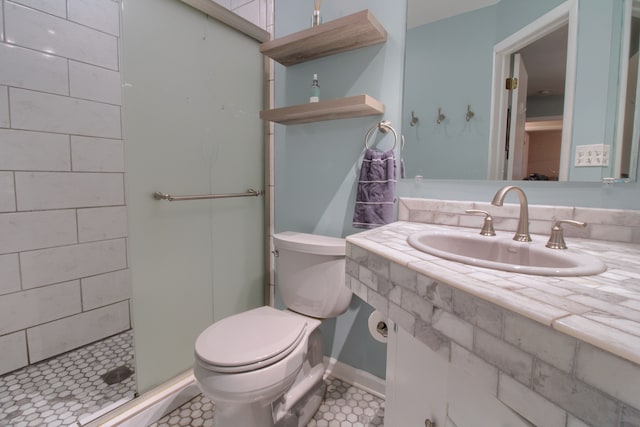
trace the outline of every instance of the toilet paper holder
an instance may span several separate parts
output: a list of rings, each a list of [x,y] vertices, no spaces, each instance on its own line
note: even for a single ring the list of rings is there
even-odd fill
[[[376,326],[376,328],[377,332],[381,334],[384,338],[387,338],[388,336],[388,328],[386,323],[382,321],[379,321]]]

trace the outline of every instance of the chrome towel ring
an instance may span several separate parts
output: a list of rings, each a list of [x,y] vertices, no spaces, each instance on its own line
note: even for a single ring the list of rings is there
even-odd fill
[[[396,131],[391,125],[390,121],[384,119],[374,126],[370,128],[366,134],[364,141],[365,148],[369,150],[368,141],[373,132],[377,129],[382,133],[386,134],[390,131],[394,134],[394,142],[393,146],[391,150],[395,149],[398,140],[398,136]]]

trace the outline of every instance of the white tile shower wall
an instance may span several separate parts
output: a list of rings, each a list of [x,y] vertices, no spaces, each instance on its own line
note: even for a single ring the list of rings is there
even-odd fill
[[[274,0],[221,0],[216,2],[221,4],[255,25],[265,30],[269,31],[269,19],[267,15],[268,11],[273,9],[273,4]]]
[[[63,18],[65,18],[67,13],[66,6],[66,0],[14,0],[14,3],[22,4],[31,8],[38,10]]]
[[[9,127],[9,103],[8,86],[0,86],[0,127]]]
[[[0,295],[16,292],[20,290],[20,280],[19,261],[18,254],[0,255]]]
[[[24,366],[24,362],[27,358],[26,336],[24,330],[16,333],[0,336],[0,346],[3,350],[2,360],[0,362],[0,370],[5,371],[5,372],[14,370]]]
[[[15,193],[14,176],[12,172],[0,171],[0,212],[11,212],[16,210],[15,197]]]
[[[124,198],[124,154],[121,133],[121,95],[119,61],[119,1],[109,0],[0,0],[0,187],[0,349],[0,373],[4,373],[109,336],[130,328],[129,303],[131,285],[126,257],[126,208]]]
[[[0,151],[2,155],[0,159],[0,170],[56,171],[71,171],[71,155],[69,147],[69,139],[68,135],[5,129],[0,129]]]
[[[27,330],[27,339],[29,351],[30,361],[36,362],[90,343],[94,341],[96,335],[107,337],[130,328],[129,316],[129,304],[127,300],[119,303],[84,312],[80,314],[37,326]]]

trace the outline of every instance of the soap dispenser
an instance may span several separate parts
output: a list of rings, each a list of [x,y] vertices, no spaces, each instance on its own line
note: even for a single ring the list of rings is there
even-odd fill
[[[315,75],[314,73],[309,102],[311,103],[315,103],[319,102],[320,93],[320,89],[318,81],[318,77],[316,73]]]

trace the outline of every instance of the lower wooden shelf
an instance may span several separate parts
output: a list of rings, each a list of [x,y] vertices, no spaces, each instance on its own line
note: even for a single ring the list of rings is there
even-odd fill
[[[338,119],[359,117],[375,115],[379,115],[384,113],[384,104],[368,95],[364,94],[349,97],[329,100],[274,109],[261,111],[259,116],[263,119],[286,125],[306,123]]]

